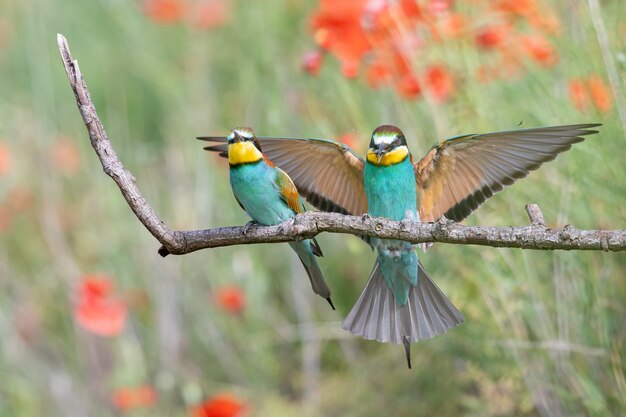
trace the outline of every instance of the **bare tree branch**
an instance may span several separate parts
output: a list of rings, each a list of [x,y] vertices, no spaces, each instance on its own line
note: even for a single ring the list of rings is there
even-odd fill
[[[57,42],[65,69],[76,98],[77,104],[88,131],[91,143],[101,162],[104,172],[115,181],[130,207],[141,222],[150,232],[154,236],[166,247],[177,247],[184,244],[184,236],[170,230],[160,219],[144,198],[137,187],[135,179],[131,173],[124,168],[110,142],[103,126],[99,119],[80,70],[77,61],[72,58],[66,38],[62,34],[57,34]]]
[[[157,215],[140,192],[133,176],[120,162],[97,115],[77,62],[72,58],[66,38],[59,34],[57,40],[62,59],[81,114],[88,131],[91,143],[99,158],[105,173],[115,181],[131,209],[146,228],[163,245],[158,252],[163,256],[170,254],[185,254],[201,249],[243,244],[281,242],[310,238],[322,232],[340,233],[402,240],[413,243],[436,242],[459,244],[470,244],[497,247],[550,250],[588,250],[621,251],[626,250],[626,230],[580,230],[568,225],[561,229],[546,228],[542,212],[537,205],[531,204],[525,206],[532,224],[526,226],[492,227],[464,226],[443,218],[434,223],[400,222],[382,218],[374,218],[367,216],[348,216],[335,213],[310,212],[299,215],[293,219],[274,226],[224,227],[205,230],[179,231],[171,230]]]

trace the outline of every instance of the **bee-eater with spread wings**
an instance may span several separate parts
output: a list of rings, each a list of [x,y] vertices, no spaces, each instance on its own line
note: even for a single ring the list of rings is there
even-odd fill
[[[461,221],[489,197],[570,148],[572,144],[582,141],[584,136],[598,132],[590,129],[599,124],[578,124],[458,136],[441,142],[432,147],[422,159],[413,163],[403,133],[395,126],[381,126],[373,132],[366,160],[360,158],[348,146],[322,139],[295,139],[258,137],[264,151],[275,164],[289,174],[301,194],[312,204],[321,210],[357,215],[367,214],[401,220],[432,222],[444,215],[453,221]],[[342,326],[353,334],[383,342],[403,343],[410,368],[410,344],[445,332],[463,321],[463,316],[436,286],[423,268],[410,244],[391,240],[371,239],[371,244],[377,249],[378,257],[366,287]],[[218,144],[204,149],[224,153],[226,144]],[[216,142],[225,142],[224,138],[200,138]]]

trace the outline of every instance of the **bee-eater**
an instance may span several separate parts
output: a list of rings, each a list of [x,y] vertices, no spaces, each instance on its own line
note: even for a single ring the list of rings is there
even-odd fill
[[[367,214],[401,220],[432,222],[443,216],[455,221],[461,221],[492,195],[568,149],[587,135],[598,132],[590,129],[600,124],[581,124],[464,135],[445,140],[434,145],[420,161],[413,162],[401,130],[393,126],[381,126],[373,132],[366,160],[357,156],[348,146],[324,139],[292,139],[265,137],[259,139],[267,155],[289,174],[300,191],[310,203],[322,210],[356,215]],[[403,343],[410,368],[410,343],[440,334],[463,322],[463,316],[428,277],[410,244],[391,240],[371,239],[371,243],[378,251],[377,261],[365,289],[344,322],[343,327],[356,335],[382,342]],[[208,147],[213,151],[225,151],[224,144]],[[203,138],[217,142],[225,142],[224,138]]]
[[[275,225],[293,217],[297,214],[305,211],[304,205],[293,182],[285,172],[276,166],[263,153],[260,143],[250,128],[236,128],[227,136],[227,146],[223,151],[222,156],[227,156],[230,168],[230,182],[235,198],[240,205],[256,223],[263,225]],[[288,243],[299,257],[309,277],[313,291],[317,294],[326,299],[334,310],[334,306],[331,300],[331,292],[326,283],[315,256],[322,256],[321,250],[315,239],[308,239],[297,242]]]

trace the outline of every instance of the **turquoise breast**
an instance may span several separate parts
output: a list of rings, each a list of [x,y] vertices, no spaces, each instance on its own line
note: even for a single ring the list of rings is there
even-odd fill
[[[238,165],[230,168],[230,181],[234,195],[243,206],[245,210],[253,220],[262,225],[271,225],[280,223],[290,218],[294,217],[295,213],[288,206],[282,198],[280,191],[275,180],[276,175],[274,169],[268,165],[262,160],[258,162]]]
[[[416,187],[414,170],[409,157],[397,164],[386,166],[379,166],[367,162],[364,169],[364,186],[368,202],[368,212],[371,216],[384,217],[399,221],[407,218],[418,222]],[[387,284],[394,294],[396,302],[401,306],[408,302],[409,287],[417,285],[418,277],[418,259],[412,244],[403,241],[373,238],[372,243],[378,252],[378,259],[383,277]]]
[[[372,216],[389,218],[395,220],[403,220],[408,216],[413,216],[412,220],[418,221],[417,212],[417,204],[416,187],[414,170],[409,158],[397,164],[385,166],[381,166],[366,162],[364,170],[364,186],[368,204],[368,213]]]

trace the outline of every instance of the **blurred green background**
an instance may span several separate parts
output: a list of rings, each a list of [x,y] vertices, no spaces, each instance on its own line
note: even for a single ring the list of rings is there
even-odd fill
[[[607,70],[586,2],[546,1],[563,27],[553,39],[560,61],[550,69],[528,62],[523,77],[480,84],[470,75],[484,56],[468,41],[441,44],[428,50],[457,69],[455,97],[440,105],[424,99],[405,101],[389,88],[371,89],[363,79],[344,79],[336,60],[328,55],[317,78],[300,69],[301,55],[314,48],[309,19],[319,5],[313,0],[226,1],[227,16],[205,27],[190,21],[163,23],[146,12],[146,2],[118,0],[0,0],[0,405],[0,416],[188,415],[197,403],[218,393],[232,393],[254,416],[626,416],[626,253],[528,251],[439,244],[421,256],[432,277],[466,317],[466,323],[446,334],[413,346],[413,370],[407,371],[401,347],[358,340],[341,329],[341,322],[363,288],[375,257],[355,236],[319,235],[325,257],[319,262],[333,291],[337,312],[312,293],[298,260],[285,244],[238,246],[163,258],[157,255],[158,243],[137,221],[112,181],[104,173],[90,145],[59,57],[55,34],[64,33],[84,75],[99,114],[116,151],[162,219],[172,228],[191,229],[243,224],[248,220],[231,195],[226,162],[203,151],[195,136],[225,134],[235,126],[250,125],[261,135],[338,138],[347,132],[356,138],[355,148],[363,154],[373,128],[386,122],[404,129],[416,158],[437,141],[457,134],[570,123],[602,122],[600,132],[487,202],[465,223],[498,226],[527,224],[524,203],[539,203],[550,226],[619,229],[626,228],[626,140],[617,105],[601,113],[592,106],[582,113],[571,103],[567,81],[592,74],[607,78]],[[110,276],[129,311],[124,332],[114,337],[99,337],[77,325],[73,316],[78,281],[94,272]],[[626,9],[623,0],[601,1],[601,11],[622,91],[626,72]],[[119,388],[150,385],[158,395],[151,406],[120,408],[112,399]],[[220,307],[215,296],[224,285],[235,285],[246,300],[236,315]]]

